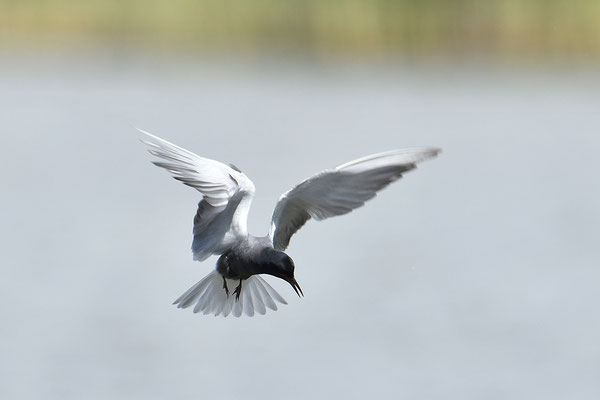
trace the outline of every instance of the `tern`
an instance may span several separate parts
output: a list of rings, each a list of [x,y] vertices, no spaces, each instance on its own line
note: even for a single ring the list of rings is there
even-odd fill
[[[239,168],[197,155],[147,132],[140,130],[147,137],[141,141],[148,146],[149,153],[156,158],[152,163],[170,172],[175,179],[199,191],[202,195],[193,222],[193,235],[192,250],[194,260],[202,261],[213,255],[219,255],[215,270],[185,292],[174,303],[181,309],[194,305],[194,313],[234,316],[265,314],[267,309],[277,310],[276,302],[288,304],[260,275],[267,274],[284,280],[290,284],[298,296],[304,295],[294,276],[295,266],[293,261],[285,252],[293,235],[310,219],[321,220],[348,213],[360,207],[391,183],[401,178],[403,174],[416,168],[417,163],[435,157],[441,149],[430,147],[407,148],[370,155],[321,172],[303,181],[280,197],[273,214],[269,234],[263,237],[251,236],[247,230],[247,217],[255,191],[255,185]]]

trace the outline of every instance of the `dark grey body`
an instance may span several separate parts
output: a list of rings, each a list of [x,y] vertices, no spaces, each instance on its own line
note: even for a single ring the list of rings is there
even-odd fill
[[[268,274],[280,277],[286,277],[293,278],[294,274],[294,264],[291,258],[283,252],[274,249],[268,237],[258,237],[248,236],[247,239],[241,242],[220,256],[217,262],[217,271],[225,278],[237,280],[244,280],[255,274]]]
[[[221,255],[217,262],[217,272],[224,278],[241,281],[234,292],[238,299],[241,289],[242,281],[248,279],[253,275],[262,274],[268,274],[285,280],[291,285],[299,296],[302,294],[302,290],[296,281],[294,275],[295,266],[293,260],[286,254],[273,248],[271,241],[268,237],[257,237],[249,236]],[[224,279],[223,289],[228,293],[228,289]]]

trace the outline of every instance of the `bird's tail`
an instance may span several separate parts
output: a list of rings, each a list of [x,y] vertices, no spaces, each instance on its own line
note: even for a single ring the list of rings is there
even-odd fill
[[[231,314],[237,318],[243,313],[249,316],[253,316],[255,312],[262,315],[266,313],[266,308],[277,311],[276,301],[282,304],[288,304],[264,279],[257,275],[252,276],[242,282],[241,293],[237,301],[234,290],[240,281],[226,279],[229,295],[224,288],[223,277],[215,270],[189,289],[174,302],[178,308],[187,308],[194,304],[194,313],[210,314],[227,316]]]

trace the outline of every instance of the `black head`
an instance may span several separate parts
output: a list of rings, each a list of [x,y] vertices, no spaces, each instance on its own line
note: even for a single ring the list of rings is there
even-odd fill
[[[294,289],[299,296],[304,294],[294,277],[295,266],[293,260],[288,255],[283,252],[271,249],[268,249],[265,255],[264,273],[272,275],[287,281]]]

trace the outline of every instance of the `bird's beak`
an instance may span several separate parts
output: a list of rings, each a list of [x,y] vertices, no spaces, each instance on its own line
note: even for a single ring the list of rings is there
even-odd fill
[[[304,296],[302,290],[299,285],[295,279],[296,278],[281,277],[285,280],[291,285],[299,297]]]

